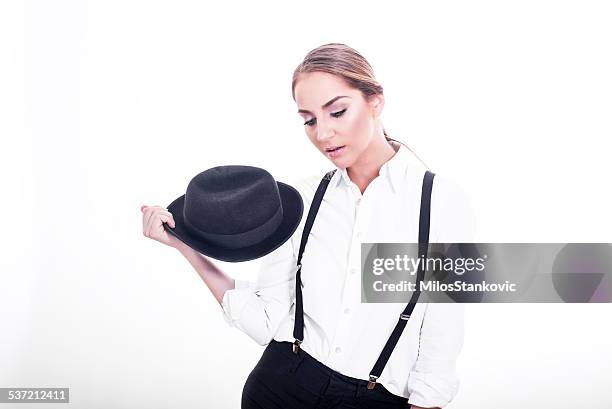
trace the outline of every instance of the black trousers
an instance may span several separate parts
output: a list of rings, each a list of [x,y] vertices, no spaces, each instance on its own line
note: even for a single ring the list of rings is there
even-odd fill
[[[242,409],[325,409],[336,408],[349,409],[367,408],[406,409],[410,407],[406,398],[392,394],[380,384],[376,384],[375,389],[367,390],[367,381],[350,377],[333,370],[315,359],[301,349],[296,355],[292,350],[292,343],[272,340],[265,350],[261,358],[246,380],[242,395]]]

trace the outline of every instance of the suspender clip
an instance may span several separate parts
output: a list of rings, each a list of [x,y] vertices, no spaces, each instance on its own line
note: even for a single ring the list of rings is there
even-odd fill
[[[369,376],[369,380],[367,385],[367,389],[370,390],[374,389],[375,385],[376,385],[376,381],[378,378],[378,376],[370,375]]]
[[[301,341],[297,339],[296,339],[293,344],[293,351],[296,355],[297,354],[300,348]]]
[[[400,319],[402,320],[406,320],[407,322],[410,317],[410,314],[402,314],[404,313],[400,314]]]

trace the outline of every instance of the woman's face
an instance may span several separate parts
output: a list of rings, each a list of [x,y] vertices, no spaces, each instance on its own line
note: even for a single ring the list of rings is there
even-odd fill
[[[313,144],[339,168],[348,168],[357,160],[366,149],[374,137],[378,119],[384,100],[382,96],[373,96],[369,102],[364,99],[361,91],[348,86],[341,77],[323,72],[313,72],[301,75],[294,88],[294,93],[299,115],[303,118],[306,133]],[[335,152],[329,152],[330,148],[343,147]]]

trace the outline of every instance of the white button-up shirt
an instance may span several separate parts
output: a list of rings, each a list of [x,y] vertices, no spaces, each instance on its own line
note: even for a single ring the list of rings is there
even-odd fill
[[[339,167],[331,179],[316,218],[303,255],[301,276],[303,285],[304,338],[301,348],[320,362],[345,375],[366,380],[406,305],[402,303],[361,303],[361,242],[382,243],[387,242],[414,243],[418,241],[419,213],[423,174],[426,168],[403,144],[394,156],[381,167],[379,174],[367,187],[363,194],[350,179],[345,169]],[[463,340],[464,315],[463,304],[417,303],[400,339],[378,381],[392,393],[409,398],[410,404],[426,407],[443,407],[456,395],[459,383],[455,368]],[[236,288],[225,292],[222,303],[225,319],[264,346],[272,340],[293,342],[296,264],[301,237],[309,207],[324,172],[292,184],[300,193],[305,204],[301,222],[291,239],[263,258],[257,282],[236,280]],[[431,204],[430,243],[472,242],[475,219],[468,199],[459,186],[437,173],[433,183]]]

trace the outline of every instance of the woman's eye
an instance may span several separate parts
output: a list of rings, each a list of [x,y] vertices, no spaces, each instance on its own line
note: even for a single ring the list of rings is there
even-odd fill
[[[330,115],[336,118],[342,116],[347,109],[343,109],[343,110],[331,113]],[[304,125],[309,126],[313,126],[315,122],[315,118],[312,118],[304,123]]]
[[[331,115],[337,118],[341,116],[346,110],[347,109],[343,109],[343,110],[336,112],[332,113]]]

